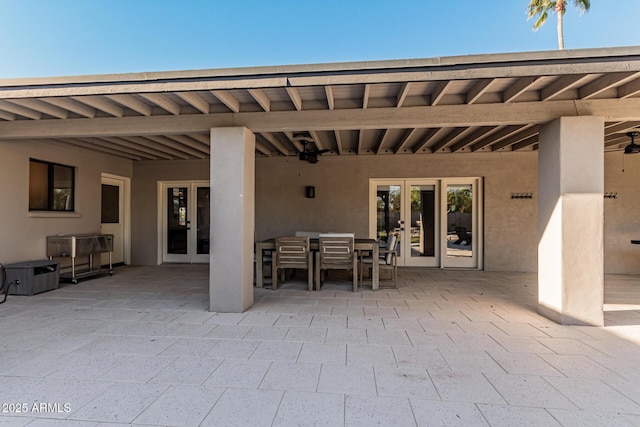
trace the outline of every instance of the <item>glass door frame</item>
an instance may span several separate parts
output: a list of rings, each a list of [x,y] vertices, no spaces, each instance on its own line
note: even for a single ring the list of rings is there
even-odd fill
[[[483,180],[478,177],[469,177],[465,178],[445,178],[441,179],[441,232],[441,268],[449,268],[483,269],[483,213],[484,209],[483,204]],[[448,234],[447,190],[449,185],[470,185],[472,188],[472,228],[471,249],[472,255],[469,257],[460,257],[448,256],[447,238]]]
[[[397,261],[400,266],[447,268],[483,269],[483,180],[479,177],[464,177],[440,178],[373,178],[369,180],[369,238],[377,238],[377,192],[378,186],[400,186],[402,200],[399,226],[402,230],[401,249]],[[447,228],[448,224],[447,207],[447,186],[459,184],[472,185],[472,233],[474,237],[471,244],[472,257],[452,257],[447,255]],[[433,257],[411,257],[411,187],[416,185],[433,185],[435,189],[435,216],[434,220],[435,248],[435,253]]]
[[[158,263],[208,263],[210,260],[210,254],[197,254],[197,245],[198,241],[197,237],[198,229],[197,204],[197,192],[198,188],[210,188],[210,181],[159,181],[158,188]],[[187,240],[187,254],[172,254],[168,253],[168,214],[167,209],[168,197],[167,193],[169,188],[175,187],[182,187],[187,188],[187,221],[188,225]]]
[[[440,228],[439,203],[440,205],[439,190],[439,179],[424,178],[422,179],[415,178],[413,179],[370,179],[369,188],[370,193],[369,226],[369,236],[377,239],[377,191],[379,186],[396,186],[400,187],[400,193],[401,201],[399,223],[397,228],[401,232],[397,263],[398,266],[439,267],[440,249],[440,239],[438,235]],[[435,237],[435,247],[434,256],[416,257],[411,257],[411,187],[416,185],[423,185],[434,186],[435,194],[435,210],[433,230]]]

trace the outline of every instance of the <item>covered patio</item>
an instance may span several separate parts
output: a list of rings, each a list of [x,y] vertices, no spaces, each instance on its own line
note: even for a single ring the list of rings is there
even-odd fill
[[[120,266],[113,277],[100,277],[29,297],[11,296],[0,308],[0,335],[3,370],[0,374],[0,402],[28,404],[27,414],[13,410],[2,414],[3,425],[97,425],[103,423],[174,426],[243,425],[267,426],[320,425],[368,426],[373,424],[419,426],[441,423],[451,425],[637,425],[640,420],[640,394],[637,361],[640,356],[640,276],[605,275],[605,327],[562,326],[537,314],[537,274],[529,273],[400,269],[397,289],[350,291],[349,282],[337,276],[319,292],[307,292],[305,278],[291,280],[276,291],[254,288],[255,304],[244,313],[209,313],[209,268],[205,265]],[[31,406],[45,403],[42,411],[33,411]]]
[[[115,179],[122,185],[123,222],[117,223],[123,263],[137,265],[209,262],[209,307],[212,311],[242,313],[256,302],[252,284],[255,242],[304,230],[349,232],[360,238],[381,238],[376,229],[376,182],[402,180],[406,189],[417,181],[424,200],[432,207],[424,234],[433,236],[430,253],[414,257],[442,268],[466,268],[490,272],[516,271],[537,272],[538,311],[560,323],[603,325],[604,273],[638,274],[638,249],[629,243],[638,237],[637,207],[640,157],[622,154],[629,141],[626,133],[640,127],[640,49],[635,47],[554,52],[531,52],[405,60],[108,75],[0,80],[0,181],[12,184],[0,188],[0,198],[9,202],[0,205],[0,232],[9,244],[0,246],[0,258],[4,264],[45,257],[47,235],[95,232],[105,228],[99,190]],[[447,240],[454,227],[448,225],[447,190],[461,186],[472,189],[471,234],[469,263],[448,263]],[[60,168],[73,178],[60,180],[71,198],[61,211],[31,201],[38,195],[53,192],[57,180],[31,172],[35,162],[44,170]],[[187,216],[180,194],[206,187],[199,217],[207,219],[205,226],[195,226],[199,218]],[[168,253],[169,217],[191,233],[177,239],[186,253]],[[403,228],[396,218],[394,228],[405,232],[404,245],[411,244],[413,224]],[[405,246],[399,257],[401,265],[412,265],[412,247]],[[325,151],[317,165],[304,160],[317,151]],[[303,196],[306,186],[315,187],[314,199]]]

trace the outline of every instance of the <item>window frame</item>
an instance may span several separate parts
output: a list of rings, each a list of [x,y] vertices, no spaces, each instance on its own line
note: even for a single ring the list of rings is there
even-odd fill
[[[76,171],[77,167],[33,158],[29,158],[29,170],[31,171],[32,164],[35,163],[46,165],[47,169],[46,188],[47,199],[45,208],[35,208],[31,206],[32,193],[32,177],[30,171],[29,182],[29,204],[28,211],[31,213],[45,212],[54,213],[75,213],[76,201]],[[54,193],[56,188],[55,185],[55,171],[56,167],[64,168],[69,170],[71,175],[70,191],[70,199],[69,208],[57,209],[55,207],[55,200]]]

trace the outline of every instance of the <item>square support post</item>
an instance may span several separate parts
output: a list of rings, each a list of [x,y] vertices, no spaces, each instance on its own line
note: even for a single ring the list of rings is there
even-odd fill
[[[604,188],[604,117],[586,117],[563,117],[547,124],[541,129],[539,138],[538,205],[539,244],[538,249],[538,291],[539,313],[561,324],[602,326],[604,322],[604,252],[603,248],[604,210],[603,192]]]
[[[210,255],[209,289],[210,301],[209,310],[217,312],[242,313],[253,304],[253,254],[255,219],[255,135],[245,128],[215,128],[211,130],[210,179],[211,184]]]

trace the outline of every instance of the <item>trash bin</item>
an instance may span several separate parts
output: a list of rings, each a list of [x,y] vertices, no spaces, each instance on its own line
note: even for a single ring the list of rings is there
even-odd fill
[[[19,284],[15,284],[10,287],[10,295],[31,295],[59,288],[59,262],[52,260],[37,260],[4,265],[5,267],[7,284],[19,279]]]

